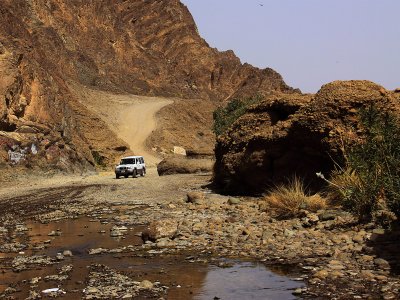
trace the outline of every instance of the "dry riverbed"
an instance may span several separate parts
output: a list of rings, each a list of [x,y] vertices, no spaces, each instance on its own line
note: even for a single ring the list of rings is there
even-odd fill
[[[400,234],[395,228],[391,231],[375,228],[370,225],[358,225],[352,216],[340,210],[322,211],[316,214],[304,212],[303,218],[283,221],[272,218],[264,209],[264,204],[260,199],[227,197],[213,193],[208,187],[210,175],[177,175],[158,177],[154,169],[150,169],[147,177],[115,180],[112,173],[81,177],[54,177],[45,179],[16,182],[0,189],[0,270],[2,278],[0,282],[0,299],[12,299],[50,297],[97,299],[121,298],[126,299],[211,299],[215,297],[234,300],[229,283],[237,279],[229,277],[236,273],[240,278],[235,287],[236,299],[265,299],[292,299],[296,297],[315,299],[398,299],[400,286],[399,277],[399,256]]]

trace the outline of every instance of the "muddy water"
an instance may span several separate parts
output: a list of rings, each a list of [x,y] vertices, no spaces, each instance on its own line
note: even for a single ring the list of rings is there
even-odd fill
[[[0,293],[9,286],[17,288],[16,299],[25,299],[29,294],[29,290],[39,291],[50,288],[59,287],[67,292],[62,299],[77,299],[81,298],[88,274],[88,266],[94,263],[105,265],[138,281],[149,280],[169,287],[167,299],[213,299],[217,297],[221,299],[296,299],[292,294],[293,290],[304,284],[267,269],[263,264],[246,261],[212,258],[206,254],[192,253],[185,255],[152,254],[145,251],[135,250],[122,253],[110,253],[98,255],[89,255],[87,250],[99,248],[114,249],[128,246],[134,249],[140,249],[141,242],[140,233],[145,227],[138,226],[128,229],[123,237],[114,238],[110,236],[110,230],[113,224],[85,217],[78,219],[44,224],[33,222],[27,223],[29,239],[29,249],[18,255],[46,255],[54,258],[57,254],[67,250],[71,250],[74,256],[65,259],[54,265],[46,267],[36,266],[31,269],[17,273],[11,270],[10,261],[16,254],[1,254],[0,259],[1,264],[0,287]],[[73,269],[67,280],[61,282],[44,280],[45,276],[58,274],[60,269],[63,265],[72,265]],[[36,287],[32,288],[30,281],[36,277],[42,277]]]

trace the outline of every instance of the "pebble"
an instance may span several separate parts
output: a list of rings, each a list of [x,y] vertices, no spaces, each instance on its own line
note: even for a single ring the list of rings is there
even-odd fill
[[[390,269],[390,264],[385,260],[381,258],[377,258],[375,259],[374,260],[374,264],[380,268],[383,269]]]
[[[240,199],[236,198],[229,198],[228,200],[228,204],[231,205],[236,205],[240,204],[241,200],[240,202]]]
[[[360,274],[362,278],[367,279],[374,279],[375,275],[373,274],[371,270],[362,270]]]
[[[314,278],[324,279],[328,277],[329,276],[329,272],[326,270],[321,270],[319,271],[314,274]]]
[[[64,256],[67,257],[72,257],[73,256],[72,251],[68,250],[64,250],[63,253]]]
[[[153,284],[153,283],[148,280],[144,280],[141,282],[140,283],[139,287],[143,289],[152,289],[154,285]]]

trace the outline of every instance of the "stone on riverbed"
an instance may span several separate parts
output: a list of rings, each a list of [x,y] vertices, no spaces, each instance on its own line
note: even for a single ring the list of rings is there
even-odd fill
[[[20,242],[16,242],[14,243],[8,243],[1,245],[0,246],[0,252],[9,253],[17,253],[27,248],[27,245],[19,243]]]
[[[177,221],[173,219],[162,219],[160,220],[154,221],[150,223],[149,228],[143,231],[142,234],[142,240],[145,242],[149,240],[154,242],[162,238],[172,238],[176,235],[178,228],[178,221]]]
[[[67,257],[72,257],[73,255],[71,251],[69,250],[64,250],[63,253],[64,256]]]
[[[140,288],[145,289],[152,289],[154,285],[153,284],[153,283],[148,280],[143,280],[139,285]]]
[[[105,253],[108,251],[107,249],[99,248],[95,249],[90,249],[88,253],[90,254],[88,255],[95,255]]]
[[[110,230],[110,236],[113,237],[119,237],[124,235],[124,232],[128,230],[128,228],[124,226],[113,226]]]
[[[201,204],[205,201],[205,197],[204,193],[200,192],[193,191],[188,193],[187,194],[187,198],[186,202],[189,203],[197,204]]]

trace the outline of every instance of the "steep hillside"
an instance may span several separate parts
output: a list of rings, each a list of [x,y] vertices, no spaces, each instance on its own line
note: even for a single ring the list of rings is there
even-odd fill
[[[18,155],[33,154],[36,162],[39,155],[43,158],[44,165],[48,165],[48,148],[56,148],[52,164],[70,168],[71,162],[77,168],[111,163],[129,147],[113,133],[103,121],[78,100],[79,95],[72,92],[73,82],[93,88],[116,93],[128,93],[140,95],[178,97],[188,99],[208,99],[215,103],[232,97],[257,93],[268,94],[272,91],[293,92],[284,82],[279,74],[270,69],[261,70],[242,63],[231,51],[221,53],[211,48],[199,35],[192,17],[186,7],[177,0],[164,1],[114,0],[32,0],[21,1],[3,0],[0,4],[0,118],[1,155],[4,166],[8,164],[6,152],[10,150]]]
[[[86,85],[140,94],[164,96],[178,96],[184,98],[215,98],[222,99],[233,95],[251,92],[277,90],[286,91],[290,89],[283,81],[280,75],[271,69],[261,70],[246,64],[242,65],[232,51],[221,53],[211,48],[199,35],[195,24],[187,8],[177,0],[163,1],[145,1],[131,0],[125,1],[103,0],[43,0],[21,1],[4,0],[1,4],[3,18],[2,38],[6,44],[15,46],[22,53],[29,49],[34,52],[39,52],[48,69],[61,71],[64,76]],[[21,45],[29,48],[21,49]]]

